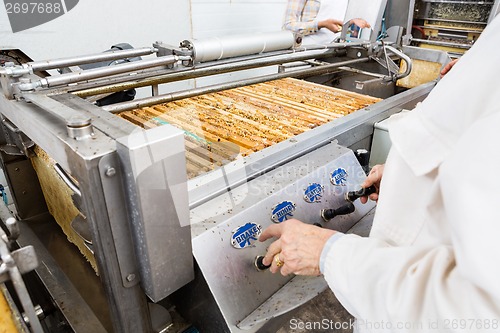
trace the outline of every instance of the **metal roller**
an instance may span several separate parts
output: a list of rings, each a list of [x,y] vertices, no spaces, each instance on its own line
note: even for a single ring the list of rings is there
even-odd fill
[[[219,38],[216,37],[198,40],[183,40],[179,46],[187,48],[193,52],[193,62],[204,62],[234,57],[288,49],[293,47],[297,47],[300,43],[294,33],[289,31],[279,31],[279,32],[252,34],[253,35],[236,35]]]

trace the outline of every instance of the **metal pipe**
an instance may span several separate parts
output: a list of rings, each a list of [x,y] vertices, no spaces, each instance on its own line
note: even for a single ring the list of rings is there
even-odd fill
[[[124,102],[105,106],[102,107],[103,110],[113,113],[117,113],[137,108],[149,106],[195,96],[239,87],[264,82],[289,77],[300,77],[321,74],[325,73],[332,69],[347,65],[369,61],[369,58],[360,58],[317,67],[316,68],[293,71],[293,72],[275,74],[262,76],[249,79],[220,84],[168,94],[161,95],[137,100],[128,102]]]
[[[223,37],[215,37],[197,40],[185,40],[181,42],[181,46],[189,49],[193,51],[193,62],[204,62],[252,54],[256,54],[273,51],[289,49],[296,45],[296,37],[294,33],[290,31],[280,31],[274,32],[247,35],[235,35]]]
[[[185,69],[174,73],[164,74],[159,73],[155,75],[149,72],[135,76],[139,81],[130,82],[130,77],[122,78],[117,78],[115,82],[123,81],[127,83],[116,85],[112,85],[73,92],[73,94],[83,98],[94,95],[119,91],[156,84],[160,84],[177,81],[202,77],[217,74],[222,74],[239,70],[244,70],[285,63],[304,60],[332,55],[339,49],[345,48],[346,44],[340,44],[332,47],[319,49],[295,52],[291,51],[286,53],[270,57],[265,57],[257,59],[253,58],[243,61],[226,63],[219,65],[204,66],[202,65],[197,67]],[[140,80],[142,75],[145,80]]]
[[[395,81],[405,77],[409,75],[411,73],[412,67],[412,62],[411,58],[402,52],[391,46],[385,46],[386,48],[395,54],[406,62],[406,68],[405,72],[401,73],[397,73],[391,80]]]
[[[108,61],[151,54],[156,53],[158,50],[152,47],[144,47],[146,48],[141,48],[129,50],[121,50],[106,52],[98,54],[94,54],[50,60],[43,61],[29,62],[23,65],[23,67],[32,69],[32,71],[41,71],[51,69],[92,63],[104,61]]]
[[[414,38],[416,39],[412,39],[412,42],[417,42],[425,44],[443,46],[458,48],[463,49],[470,49],[472,45],[468,44],[461,44],[450,42],[438,41],[427,39],[418,39]]]
[[[66,172],[57,162],[54,166],[54,169],[64,182],[77,196],[81,197],[82,195],[80,190],[77,184],[75,184],[68,174]]]
[[[348,67],[342,66],[344,67],[339,67],[340,70],[347,71],[358,74],[364,74],[362,75],[372,76],[378,78],[383,78],[388,77],[384,74],[373,73],[371,72],[365,71],[354,68]]]
[[[111,75],[120,74],[148,68],[168,65],[177,62],[178,58],[177,56],[165,56],[163,57],[157,58],[150,60],[145,60],[122,64],[101,68],[91,69],[73,73],[63,74],[58,76],[48,77],[32,83],[19,84],[19,89],[22,91],[29,91],[39,87],[51,87],[74,83],[80,82],[92,79],[99,78]]]

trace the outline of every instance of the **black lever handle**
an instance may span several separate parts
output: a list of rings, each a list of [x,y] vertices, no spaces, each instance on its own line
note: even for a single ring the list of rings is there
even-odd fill
[[[365,188],[361,188],[360,190],[347,192],[345,195],[345,200],[348,201],[353,202],[359,198],[363,196],[367,196],[373,193],[376,193],[377,191],[376,187],[373,184],[372,186]]]
[[[257,270],[262,271],[263,271],[272,266],[270,265],[264,265],[263,262],[264,256],[257,256],[255,259],[254,264]]]
[[[352,202],[348,202],[348,203],[336,209],[325,209],[321,210],[321,217],[322,217],[324,221],[328,221],[339,215],[346,215],[351,213],[355,211],[355,207],[353,203]]]

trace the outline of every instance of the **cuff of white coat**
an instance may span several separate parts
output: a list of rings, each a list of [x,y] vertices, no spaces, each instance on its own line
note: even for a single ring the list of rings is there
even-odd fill
[[[327,256],[330,249],[336,241],[338,241],[344,234],[340,232],[336,232],[335,234],[330,237],[323,248],[320,258],[320,272],[323,273],[324,271],[324,267],[326,259]]]

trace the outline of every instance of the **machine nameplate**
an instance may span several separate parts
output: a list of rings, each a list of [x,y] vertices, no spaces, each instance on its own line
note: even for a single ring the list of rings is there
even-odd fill
[[[321,198],[323,197],[324,193],[324,186],[318,183],[312,183],[305,189],[304,194],[304,200],[309,203],[316,203],[321,202]]]
[[[345,186],[347,183],[348,174],[346,170],[343,168],[337,168],[336,170],[332,172],[330,179],[332,184],[336,186]]]
[[[241,249],[249,247],[253,245],[257,241],[259,237],[262,232],[262,226],[258,224],[249,222],[244,225],[237,228],[232,231],[231,244],[237,249]]]
[[[280,203],[273,207],[272,211],[271,220],[276,223],[280,223],[283,222],[288,219],[288,218],[293,216],[293,212],[294,212],[296,208],[296,204],[290,201],[284,201]]]

